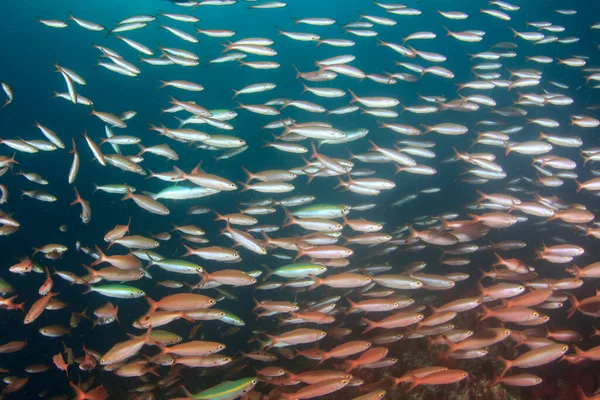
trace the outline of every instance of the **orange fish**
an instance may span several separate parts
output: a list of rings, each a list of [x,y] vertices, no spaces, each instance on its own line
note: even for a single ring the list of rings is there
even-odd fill
[[[49,292],[49,293],[45,295],[36,301],[31,307],[24,319],[24,324],[29,324],[36,320],[43,312],[47,308],[48,303],[52,297],[57,295],[59,293],[53,293]]]
[[[61,353],[58,353],[53,356],[53,362],[56,367],[60,370],[65,371],[65,372],[68,378],[68,364],[66,364]]]
[[[410,392],[416,387],[420,385],[432,385],[451,384],[462,380],[467,378],[469,374],[465,371],[456,369],[448,369],[448,370],[432,373],[420,378],[413,376],[411,385],[409,387],[406,392]]]
[[[530,351],[521,355],[514,360],[506,360],[501,357],[497,358],[505,364],[504,369],[499,377],[503,377],[509,369],[516,367],[523,368],[529,368],[547,364],[563,356],[569,349],[569,345],[559,344],[552,344],[554,345],[549,345],[536,349]]]

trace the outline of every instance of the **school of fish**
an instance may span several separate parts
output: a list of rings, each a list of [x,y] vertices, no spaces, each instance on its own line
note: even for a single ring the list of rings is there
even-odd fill
[[[600,21],[590,27],[587,38],[568,36],[584,9],[547,10],[548,21],[527,15],[527,24],[512,22],[522,11],[519,5],[501,1],[479,1],[479,16],[453,9],[451,3],[429,16],[417,6],[376,2],[352,21],[340,21],[326,15],[300,15],[289,20],[266,20],[273,26],[271,37],[251,37],[233,25],[214,27],[202,15],[207,6],[238,10],[255,19],[288,5],[280,1],[176,0],[154,14],[114,15],[121,20],[112,27],[92,22],[94,15],[75,15],[64,9],[39,19],[50,37],[59,28],[89,40],[106,82],[85,80],[87,69],[74,70],[67,60],[56,60],[54,71],[61,79],[50,102],[63,102],[65,113],[89,114],[89,124],[72,137],[40,119],[28,122],[34,127],[0,134],[0,231],[5,263],[0,273],[0,308],[6,341],[0,344],[1,398],[20,398],[44,374],[54,374],[53,384],[38,396],[56,399],[284,399],[391,399],[422,391],[443,399],[449,391],[461,393],[482,376],[481,360],[487,360],[495,366],[483,399],[499,387],[522,390],[522,398],[536,398],[533,391],[553,369],[598,368],[600,300],[594,281],[600,277],[600,225],[594,221],[600,192],[599,106],[589,102],[591,91],[600,87],[600,67],[589,66],[598,54],[579,54],[578,43],[600,41]],[[96,106],[93,91],[110,81],[138,80],[149,68],[163,71],[157,90],[160,101],[153,114]],[[54,243],[42,243],[33,236],[19,235],[27,208],[45,207],[44,201],[76,206],[81,220],[66,217],[62,226],[52,227]],[[442,202],[446,198],[466,198],[458,210],[451,201],[442,214],[415,216],[403,211],[419,202]],[[63,176],[45,176],[35,157],[45,151],[72,164]],[[103,232],[104,241],[69,243],[63,234],[79,223]],[[16,335],[25,329],[63,351],[22,356],[30,341]],[[232,62],[248,85],[232,88],[227,81],[211,82],[210,73]],[[172,47],[127,37],[156,27],[181,46]],[[20,89],[2,76],[6,100],[1,111],[22,106]],[[264,169],[236,164],[236,157],[247,151],[279,168]],[[393,56],[396,64],[363,71],[364,54]],[[94,204],[109,202],[127,219],[94,216]],[[404,355],[419,348],[428,350],[428,364],[407,366]],[[600,399],[597,386],[578,386],[572,398]],[[233,93],[228,109],[212,103],[210,90]],[[429,31],[407,31],[404,20],[427,17]],[[295,89],[283,93],[271,70],[288,77]],[[222,54],[205,54],[201,44],[210,40],[223,44]],[[99,185],[77,177],[84,168],[104,177]],[[10,254],[11,241],[27,241],[30,253]],[[234,196],[237,208],[225,199],[208,208],[203,201],[208,197]],[[177,79],[186,68],[202,69],[195,81]],[[305,42],[301,55],[285,52],[291,41]],[[149,127],[146,133],[127,130],[132,118]],[[482,28],[503,34],[504,42],[490,41]],[[59,179],[71,185],[71,194],[52,189]],[[235,124],[243,112],[261,125]],[[442,189],[437,172],[453,182],[453,189]],[[150,178],[164,187],[156,193],[147,191]],[[315,46],[331,55],[313,62]],[[562,74],[579,82],[580,88],[565,85]],[[240,318],[237,311],[251,308],[252,318]],[[135,313],[118,313],[133,302]],[[118,324],[118,335],[102,333]]]

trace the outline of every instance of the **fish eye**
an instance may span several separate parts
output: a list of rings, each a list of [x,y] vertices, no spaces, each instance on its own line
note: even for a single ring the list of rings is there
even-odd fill
[[[535,312],[534,311],[533,316],[537,318],[538,316],[539,318],[539,313],[537,312]]]

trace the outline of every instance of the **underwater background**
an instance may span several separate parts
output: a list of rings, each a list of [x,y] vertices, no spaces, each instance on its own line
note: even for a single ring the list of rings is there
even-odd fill
[[[232,247],[231,239],[218,235],[224,225],[213,221],[213,214],[187,215],[189,206],[202,205],[224,214],[238,212],[244,202],[271,197],[262,193],[233,191],[195,200],[162,201],[172,211],[169,217],[150,214],[118,196],[94,190],[94,185],[123,183],[154,194],[168,186],[166,182],[99,166],[80,135],[85,132],[97,142],[104,137],[104,123],[90,115],[91,108],[52,97],[54,92],[66,92],[62,76],[54,68],[55,62],[76,71],[88,81],[77,92],[94,100],[94,109],[118,114],[129,109],[138,112],[123,132],[141,138],[145,147],[165,143],[165,138],[148,129],[149,124],[179,125],[173,115],[160,111],[169,107],[169,95],[181,100],[193,100],[209,109],[233,109],[238,106],[231,92],[257,82],[274,82],[278,86],[272,91],[237,97],[241,103],[262,104],[274,98],[301,98],[319,103],[329,110],[348,104],[349,98],[323,99],[303,94],[293,64],[302,72],[315,70],[315,61],[341,54],[355,54],[354,66],[369,73],[399,72],[401,57],[372,38],[350,36],[341,25],[358,20],[361,14],[386,16],[384,10],[368,0],[290,0],[285,8],[264,10],[247,8],[256,3],[239,1],[230,6],[185,8],[164,0],[97,1],[27,0],[1,2],[0,81],[9,83],[15,94],[13,103],[0,110],[0,138],[7,139],[40,137],[35,122],[52,128],[70,150],[71,137],[76,139],[82,163],[75,185],[94,210],[90,224],[80,223],[80,206],[69,206],[75,195],[66,178],[73,158],[64,150],[31,154],[17,153],[18,164],[0,180],[10,191],[9,203],[1,208],[19,220],[20,230],[9,236],[0,237],[2,260],[0,276],[10,282],[27,308],[36,298],[42,275],[12,275],[7,268],[45,243],[62,243],[70,248],[59,260],[38,260],[42,265],[82,275],[92,258],[75,250],[75,243],[92,248],[97,244],[104,248],[104,233],[132,218],[132,231],[142,235],[172,230],[173,225],[195,224],[205,230],[211,244]],[[585,108],[600,103],[599,94],[585,83],[580,70],[556,64],[542,65],[525,62],[525,57],[541,54],[560,59],[580,55],[589,57],[587,66],[597,66],[600,32],[589,30],[600,14],[600,3],[589,1],[521,1],[510,22],[501,21],[479,13],[489,2],[466,0],[442,1],[406,1],[407,6],[422,10],[420,16],[391,16],[399,22],[394,26],[376,26],[379,40],[399,43],[411,32],[434,31],[438,38],[416,42],[414,47],[448,56],[443,66],[454,72],[454,79],[426,78],[389,85],[341,76],[330,82],[307,85],[352,89],[359,96],[392,96],[405,105],[424,104],[418,94],[457,97],[457,85],[474,79],[468,55],[487,50],[496,43],[516,41],[507,26],[526,31],[526,22],[548,20],[566,26],[568,35],[582,38],[578,43],[539,45],[520,41],[514,58],[502,58],[503,72],[527,68],[543,68],[544,77],[565,84],[575,104],[564,108],[530,107],[526,118],[559,118],[567,135],[574,129],[567,124],[569,114],[599,115]],[[360,216],[383,223],[387,233],[420,217],[463,211],[464,205],[476,200],[475,187],[462,182],[462,164],[439,162],[453,156],[452,146],[466,151],[471,147],[477,121],[494,117],[485,110],[471,113],[449,112],[423,115],[402,112],[396,122],[414,126],[453,122],[470,127],[470,135],[424,137],[436,142],[435,176],[424,176],[402,173],[394,178],[391,166],[368,164],[397,185],[373,199],[378,206]],[[198,35],[199,43],[187,43],[159,28],[162,22],[194,33],[193,25],[160,18],[142,29],[122,34],[157,50],[159,46],[183,48],[200,55],[197,67],[153,66],[139,61],[140,55],[113,35],[85,30],[70,22],[67,29],[53,29],[36,22],[38,18],[67,20],[70,13],[112,29],[121,19],[138,14],[158,15],[159,11],[197,15],[201,29],[228,29],[236,31],[234,38],[262,37],[274,39],[279,69],[255,70],[234,63],[208,64],[220,55],[226,40]],[[298,155],[260,147],[274,138],[263,126],[277,119],[237,109],[232,134],[245,140],[249,149],[233,158],[215,161],[216,152],[169,140],[169,144],[180,156],[176,162],[145,153],[143,167],[154,172],[171,170],[174,165],[188,172],[200,162],[206,170],[235,182],[247,179],[240,165],[252,171],[293,168],[303,164]],[[205,340],[222,341],[233,358],[256,347],[247,341],[258,331],[278,331],[277,319],[255,321],[252,286],[233,289],[238,300],[225,299],[218,304],[247,322],[238,333],[223,335],[230,326],[216,321],[203,322],[199,332]],[[22,377],[24,365],[46,363],[63,348],[59,339],[42,337],[36,329],[23,325],[21,312],[0,310],[0,343],[26,339],[27,347],[18,353],[0,357],[0,367]],[[87,373],[71,368],[69,378],[55,368],[32,376],[24,389],[6,398],[33,399],[46,389],[48,398],[65,394],[72,399],[68,382],[95,376],[97,384],[103,383],[115,399],[128,398],[140,378],[121,378],[98,368]],[[523,240],[528,246],[510,255],[534,265],[533,249],[555,236],[586,248],[580,267],[591,263],[599,257],[597,238],[579,237],[579,232],[550,224],[543,229],[529,222],[505,230],[492,231],[481,241]],[[142,333],[129,325],[148,309],[144,298],[118,301],[120,324],[92,327],[88,320],[61,340],[81,354],[81,345],[104,352],[131,333]],[[401,137],[379,127],[378,119],[358,112],[345,115],[312,115],[289,106],[280,117],[331,122],[338,130],[368,128],[368,138],[380,145],[390,147]],[[108,300],[95,293],[82,295],[84,289],[55,277],[53,290],[69,308],[43,313],[37,325],[66,324],[72,311],[93,310]],[[448,267],[439,265],[440,251],[428,248],[418,252],[397,252],[380,256],[368,246],[357,247],[351,262],[354,267],[386,262],[398,267],[418,260],[428,262],[428,273],[448,273]],[[476,295],[480,269],[487,270],[495,260],[492,253],[475,253],[469,265],[459,269],[471,275],[449,292],[419,292],[413,296],[420,304],[444,303],[464,295]],[[348,191],[333,191],[337,178],[317,178],[308,185],[305,177],[297,178],[293,194],[313,194],[321,204],[356,204],[372,200]],[[193,393],[227,380],[254,375],[260,364],[251,364],[242,372],[229,368],[183,370],[180,383]],[[415,341],[402,341],[391,347],[390,354],[400,361],[387,372],[397,376],[409,369],[430,365],[434,357]],[[591,380],[590,388],[597,387],[597,366],[587,367],[562,363],[542,369],[545,383]],[[96,66],[101,53],[91,46],[95,43],[118,51],[143,71],[136,77],[126,77]],[[39,188],[16,174],[19,170],[37,172],[49,180],[48,190],[59,199],[49,204],[20,196],[20,191]],[[324,37],[347,38],[357,42],[352,48],[337,48],[278,36],[278,31],[315,32]],[[509,177],[536,177],[529,157],[506,157],[502,148],[494,153]],[[538,190],[597,211],[599,199],[584,192],[575,195],[575,185],[568,181],[564,187]],[[587,337],[592,333],[592,318],[577,314],[567,322],[561,310],[549,310],[550,326],[567,326]],[[153,269],[152,277],[133,284],[157,300],[175,292],[155,283],[175,277],[164,270]],[[494,395],[500,398],[575,398],[574,388],[568,393],[557,389],[539,392],[527,388]],[[482,359],[464,361],[467,370],[480,372],[473,381],[492,380],[496,369],[495,354]],[[328,156],[342,158],[368,151],[368,142],[364,139],[342,145],[320,147]],[[244,252],[242,262],[229,267],[245,271],[262,270],[261,264],[284,265],[283,261]],[[427,391],[412,395],[428,398],[484,398],[480,391],[468,392],[469,383],[441,394]],[[444,25],[451,30],[478,29],[487,32],[482,43],[464,43],[445,35]],[[270,300],[317,300],[331,293],[317,290],[308,293],[270,292]],[[206,88],[201,92],[185,92],[169,87],[159,90],[160,79],[198,82]],[[162,243],[157,251],[169,258],[179,258],[185,251],[177,239]],[[402,197],[432,186],[442,189],[396,208],[390,205]],[[294,25],[294,18],[327,17],[338,21],[331,26]],[[511,106],[516,95],[502,88],[491,92],[499,107]],[[464,21],[446,20],[437,13],[439,9],[462,11],[472,16]],[[599,146],[597,129],[577,130],[587,147]],[[545,278],[564,277],[563,268],[548,264],[537,268]],[[187,338],[191,323],[180,320],[168,325],[169,330]],[[297,359],[280,365],[301,370],[315,369],[313,362]],[[283,211],[258,217],[261,224],[282,224]],[[505,192],[506,181],[492,181],[484,186],[486,192]],[[577,290],[578,299],[595,295],[594,283]],[[526,125],[520,136],[535,139],[540,129]],[[556,8],[577,8],[576,16],[557,15]],[[195,260],[208,270],[223,268],[217,262]],[[372,383],[382,372],[371,369],[366,375]],[[303,234],[302,228],[287,228],[288,236]],[[329,397],[343,399],[358,396],[347,392]],[[165,390],[156,390],[156,399],[168,398]],[[216,134],[215,127],[190,127]],[[14,150],[2,146],[0,154],[10,156]],[[497,352],[509,358],[508,345]],[[196,284],[196,276],[180,280]],[[576,149],[568,149],[573,158],[579,157]],[[58,229],[63,223],[69,227],[65,233]],[[349,326],[360,320],[349,316]],[[600,344],[596,337],[586,347]]]

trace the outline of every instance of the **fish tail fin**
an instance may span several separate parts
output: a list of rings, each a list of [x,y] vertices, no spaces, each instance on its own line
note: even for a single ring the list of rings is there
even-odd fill
[[[263,335],[267,336],[268,340],[264,342],[261,342],[261,344],[265,347],[263,348],[265,351],[271,349],[274,345],[278,343],[278,341],[277,337],[269,334],[264,333],[266,334]]]
[[[579,279],[582,271],[577,265],[573,264],[572,266],[565,269],[565,271],[571,274],[577,279]]]
[[[358,101],[358,97],[355,94],[351,89],[348,89],[348,91],[351,95],[352,98],[350,102],[351,104],[356,102]]]
[[[6,300],[5,305],[6,303],[7,308],[14,309],[20,309],[23,313],[24,311],[24,306],[25,302],[21,303],[14,303],[14,298],[15,300],[18,296],[19,295],[14,295]]]
[[[247,177],[246,183],[249,183],[255,177],[254,174],[247,169],[243,166],[241,166],[242,170],[246,173]]]
[[[468,212],[467,216],[473,219],[474,222],[479,222],[480,218],[478,215],[469,213]]]
[[[185,244],[182,244],[186,250],[186,253],[182,256],[185,257],[195,254],[194,253],[194,249],[190,247]]]
[[[264,278],[263,281],[265,281],[272,276],[274,271],[271,269],[266,265],[262,263],[260,263],[261,266],[264,270],[265,268],[266,273]],[[269,239],[268,236],[267,239]],[[264,232],[263,233],[264,235]],[[266,237],[266,234],[265,235]],[[265,246],[266,248],[266,245]]]
[[[480,196],[477,200],[477,202],[480,202],[487,199],[488,198],[487,195],[480,190],[478,189],[476,189],[476,193]],[[454,149],[455,151],[457,150],[455,149]]]
[[[571,307],[568,311],[567,314],[567,319],[570,319],[574,314],[578,308],[579,306],[579,302],[575,296],[571,294],[569,296]]]
[[[156,376],[160,378],[162,376],[155,370],[161,365],[155,365],[153,366],[147,367],[143,369],[144,374],[145,373],[149,373]]]
[[[133,194],[130,187],[127,185],[125,185],[126,191],[125,197],[121,198],[121,201],[125,201],[133,198]]]
[[[304,171],[307,176],[308,176],[307,185],[308,185],[313,181],[316,176],[316,173],[310,173],[306,171]]]
[[[301,83],[303,87],[303,91],[300,93],[302,94],[306,93],[309,89],[309,87],[303,82],[301,82]]]
[[[299,79],[301,76],[301,74],[297,67],[293,62],[292,65],[293,67],[296,72],[296,79]]]
[[[345,246],[351,242],[352,238],[342,235],[339,237],[343,239],[342,247],[343,246]]]
[[[409,230],[409,235],[407,238],[407,240],[413,239],[418,237],[419,232],[414,229],[411,225],[406,225],[408,232]]]
[[[158,302],[155,301],[148,296],[144,296],[144,297],[148,303],[150,308],[147,312],[147,314],[150,314],[154,312],[158,307]]]
[[[357,309],[357,303],[353,302],[350,298],[346,298],[346,301],[350,304],[350,308],[345,312],[348,314],[354,310]]]
[[[318,287],[322,285],[323,281],[323,280],[317,277],[314,277],[315,283],[308,288],[307,291],[311,291]]]
[[[243,189],[239,192],[244,192],[249,190],[251,189],[250,185],[247,184],[247,183],[240,181],[237,182],[241,185],[242,185]]]
[[[265,245],[266,246],[267,246],[273,243],[271,238],[264,232],[261,232],[261,234],[263,238]],[[269,268],[262,264],[260,265],[263,265],[263,268],[267,269]],[[265,279],[266,281],[266,278]]]
[[[408,393],[418,386],[420,385],[421,380],[418,378],[414,376],[412,376],[412,380],[410,385],[409,386],[406,390],[405,393]]]
[[[442,360],[447,360],[450,354],[454,353],[456,350],[456,344],[451,341],[444,335],[442,335],[442,339],[444,340],[444,344],[448,347],[446,351],[441,355]]]
[[[91,263],[90,266],[93,267],[103,262],[106,258],[106,256],[102,251],[98,245],[95,246],[95,247],[100,256],[100,258]]]
[[[504,368],[502,372],[499,376],[501,379],[512,366],[512,362],[503,358],[500,356],[498,356],[497,359],[503,363],[504,363]]]
[[[84,265],[83,264],[84,270],[85,268],[89,275],[91,275],[91,279],[87,280],[86,283],[93,280],[95,277],[99,276],[99,272],[93,269],[90,266]]]
[[[216,217],[215,217],[214,221],[218,221],[227,220],[224,216],[213,210],[213,214],[214,213]]]
[[[499,266],[504,265],[505,260],[497,253],[495,251],[494,254],[496,256],[497,260],[497,262],[493,264],[492,263],[492,267],[496,267]]]
[[[154,341],[151,336],[152,330],[152,325],[149,325],[144,337],[144,343],[149,344],[153,344],[154,342]]]
[[[318,158],[318,153],[316,148],[314,142],[311,142],[311,146],[312,152],[310,158],[313,159]]]
[[[261,308],[262,306],[262,304],[253,296],[252,298],[255,305],[255,306],[252,311],[254,312]]]
[[[361,318],[361,321],[367,324],[367,328],[362,331],[362,333],[363,335],[376,328],[377,328],[377,323],[369,320],[365,318]]]
[[[419,125],[426,129],[425,130],[423,133],[424,134],[426,134],[432,131],[434,127],[423,124],[421,124]]]
[[[70,204],[72,206],[79,203],[82,203],[82,199],[79,192],[78,193],[78,189],[74,186],[75,198]]]
[[[296,261],[300,258],[305,255],[305,253],[304,248],[296,244],[297,254],[294,259],[294,261]],[[317,287],[317,282],[315,282],[312,286],[307,289],[310,290],[311,290]],[[320,278],[315,278],[318,279]]]
[[[288,210],[284,208],[285,218],[285,220],[282,226],[282,228],[295,224],[297,222],[295,218],[293,216]]]
[[[493,316],[493,314],[491,310],[484,305],[482,303],[481,307],[483,311],[483,314],[479,316],[479,317],[478,321],[482,321],[489,318]]]
[[[573,181],[575,182],[577,186],[576,193],[578,193],[583,189],[584,185],[576,179]],[[587,160],[586,161],[587,163]]]

